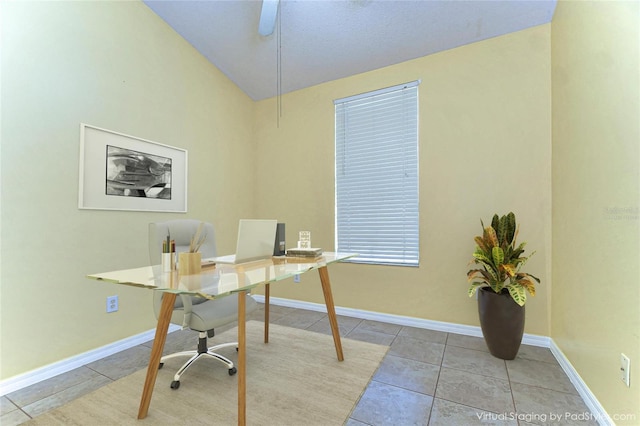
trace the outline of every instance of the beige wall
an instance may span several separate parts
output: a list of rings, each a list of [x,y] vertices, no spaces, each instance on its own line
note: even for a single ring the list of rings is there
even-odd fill
[[[552,25],[553,126],[553,286],[551,336],[607,411],[618,424],[639,424],[640,413],[640,278],[640,2],[579,2],[559,1]],[[631,358],[631,388],[626,387],[620,379],[620,352]],[[623,421],[615,415],[635,414],[635,418]]]
[[[2,2],[2,170],[1,367],[1,378],[5,379],[147,330],[155,324],[148,291],[86,280],[88,273],[145,265],[148,261],[146,229],[148,222],[186,216],[182,214],[78,210],[79,124],[82,122],[189,150],[189,217],[207,219],[218,224],[220,246],[232,246],[236,234],[219,231],[235,225],[238,217],[252,215],[252,198],[235,196],[248,191],[253,181],[251,125],[253,102],[141,2]],[[120,296],[120,312],[105,314],[106,297],[115,294]],[[241,158],[245,167],[237,167]]]
[[[538,295],[527,303],[526,333],[549,335],[548,309],[550,286],[551,224],[551,121],[550,24],[537,27],[295,92],[282,97],[282,114],[277,127],[275,99],[258,102],[256,107],[257,177],[255,184],[256,209],[260,216],[275,217],[286,223],[288,246],[296,244],[298,230],[311,230],[314,246],[334,250],[334,99],[419,79],[420,216],[420,268],[355,265],[338,265],[331,270],[335,302],[340,306],[462,324],[478,325],[476,301],[466,296],[468,262],[475,247],[473,237],[481,233],[480,218],[488,222],[495,211],[503,214],[512,209],[521,225],[520,240],[527,241],[529,249],[538,251],[527,266],[528,270],[542,279]],[[272,295],[321,303],[323,297],[318,285],[285,285],[272,285]],[[302,281],[317,282],[317,277],[302,275]]]

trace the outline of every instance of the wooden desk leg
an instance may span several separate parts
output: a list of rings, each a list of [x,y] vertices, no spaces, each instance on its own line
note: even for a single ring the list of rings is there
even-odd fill
[[[138,419],[144,419],[147,415],[156,379],[163,350],[167,335],[168,329],[176,298],[176,294],[172,293],[164,293],[162,303],[151,353],[138,414]]]
[[[246,291],[238,292],[238,374],[238,426],[246,426],[246,299],[247,295]]]
[[[264,344],[268,343],[269,339],[269,304],[270,290],[270,286],[268,282],[265,286],[265,305],[264,310],[265,308],[264,323]]]
[[[318,269],[319,273],[326,305],[328,316],[332,331],[335,346],[338,360],[343,362],[344,358],[341,343],[340,335],[331,288],[329,279],[328,268],[325,266]]]

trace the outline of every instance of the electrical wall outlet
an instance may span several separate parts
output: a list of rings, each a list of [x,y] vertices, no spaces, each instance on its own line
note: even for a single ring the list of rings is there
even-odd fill
[[[621,354],[621,378],[624,383],[629,387],[630,385],[630,360],[626,355],[622,354]]]
[[[107,297],[106,308],[106,313],[110,313],[118,311],[118,297],[116,294],[115,296],[111,296]]]
[[[294,277],[294,283],[299,283],[300,281],[300,274],[295,274]]]

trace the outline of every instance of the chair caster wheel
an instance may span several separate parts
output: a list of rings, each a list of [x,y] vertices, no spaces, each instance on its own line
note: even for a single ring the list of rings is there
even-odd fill
[[[170,387],[175,390],[176,388],[177,390],[180,386],[180,381],[172,381]]]
[[[234,367],[228,370],[228,374],[231,376],[235,375],[237,373],[237,369]]]
[[[158,369],[162,369],[164,364],[165,363],[160,362],[162,363],[159,363]]]

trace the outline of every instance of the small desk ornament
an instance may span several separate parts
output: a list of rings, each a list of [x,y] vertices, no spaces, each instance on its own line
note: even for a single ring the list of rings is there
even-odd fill
[[[309,231],[300,231],[299,233],[298,248],[305,249],[310,249],[311,247],[311,232]]]
[[[322,255],[322,249],[318,248],[312,248],[311,241],[311,231],[299,231],[299,238],[297,248],[287,250],[287,256],[294,257],[299,257],[314,258]]]

